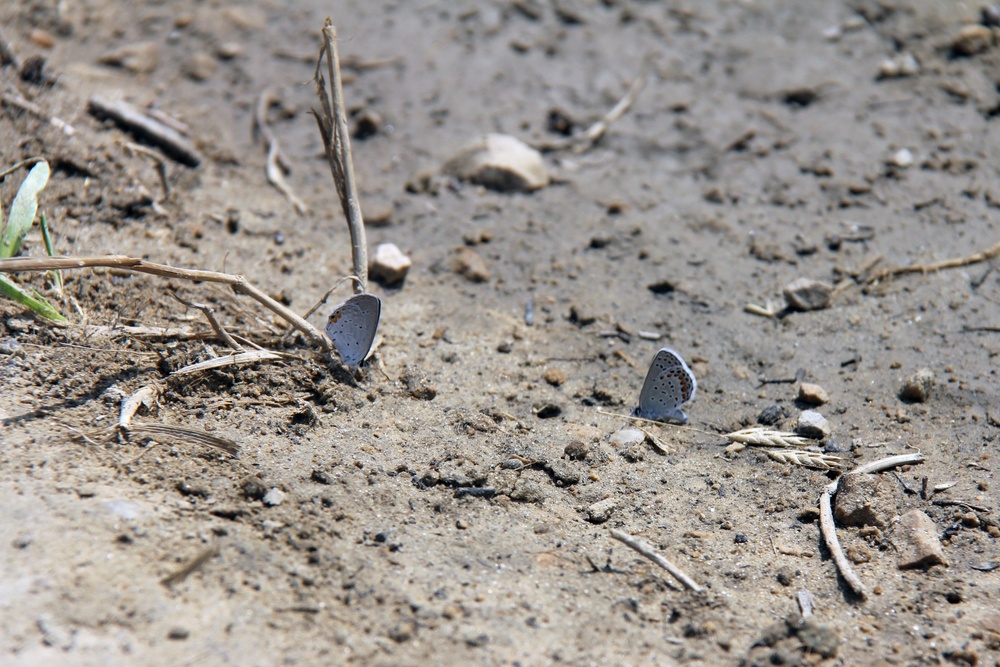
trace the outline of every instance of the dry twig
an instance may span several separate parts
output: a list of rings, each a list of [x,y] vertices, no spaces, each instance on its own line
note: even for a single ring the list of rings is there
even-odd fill
[[[867,597],[867,589],[853,570],[839,542],[836,531],[832,508],[831,499],[836,493],[842,475],[824,488],[820,498],[820,527],[822,535],[836,566],[845,580],[854,592],[863,600]],[[880,472],[897,466],[920,463],[925,459],[921,453],[912,454],[889,457],[862,465],[847,473],[853,475]]]
[[[644,61],[640,72],[623,98],[598,121],[583,132],[560,141],[546,142],[535,142],[531,145],[539,151],[549,151],[570,150],[575,153],[581,153],[591,148],[607,131],[611,125],[628,111],[646,85],[648,77],[648,57]]]
[[[216,543],[203,550],[193,558],[178,569],[161,580],[161,584],[169,587],[184,580],[192,573],[221,551]]]
[[[171,373],[170,377],[193,374],[198,372],[230,366],[272,360],[281,359],[282,355],[266,350],[254,350],[211,359],[183,367]]]
[[[965,257],[946,260],[923,265],[915,265],[885,269],[864,278],[863,282],[867,284],[875,283],[889,277],[912,273],[919,273],[924,274],[950,268],[957,268],[987,261],[1000,256],[1000,242],[992,247],[984,251],[973,253]]]
[[[642,540],[614,528],[610,533],[611,537],[623,543],[667,571],[687,588],[697,593],[701,593],[704,589],[690,578],[680,569],[657,552],[654,547]]]
[[[46,121],[69,136],[74,135],[76,131],[73,126],[57,117],[49,115],[42,108],[23,97],[20,93],[14,92],[0,93],[0,98],[4,103],[18,108]]]
[[[266,175],[269,182],[285,196],[299,215],[307,215],[308,207],[295,193],[283,176],[291,171],[290,163],[281,150],[277,139],[267,122],[268,109],[277,99],[274,93],[267,89],[260,94],[254,117],[255,128],[267,146]]]
[[[163,198],[159,201],[165,201],[170,198],[171,190],[166,162],[163,156],[158,152],[133,142],[124,142],[123,144],[126,149],[149,158],[154,161],[163,191]]]
[[[95,95],[90,98],[88,108],[92,115],[110,118],[136,136],[157,145],[171,158],[191,167],[197,167],[204,159],[193,143],[171,127],[153,118],[138,108],[123,101],[109,101]]]
[[[307,321],[253,285],[242,275],[190,269],[183,269],[150,262],[141,259],[115,255],[103,257],[50,257],[44,258],[24,257],[0,259],[0,273],[11,273],[103,267],[125,270],[197,282],[215,282],[229,285],[238,294],[245,294],[284,319],[328,353],[332,348],[329,339],[321,333]]]
[[[244,352],[243,346],[236,342],[222,326],[215,316],[214,308],[206,304],[189,302],[181,298],[175,293],[171,292],[172,297],[187,307],[199,309],[209,321],[210,325],[219,337],[227,345],[232,349],[238,352]]]

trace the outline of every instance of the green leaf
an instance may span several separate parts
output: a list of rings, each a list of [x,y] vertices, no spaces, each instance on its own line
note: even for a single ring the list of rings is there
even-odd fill
[[[43,160],[35,165],[25,178],[12,204],[5,229],[0,237],[0,258],[6,258],[14,256],[19,250],[22,242],[33,224],[38,205],[37,196],[46,185],[50,175],[50,169],[48,163]]]
[[[64,322],[70,321],[63,316],[41,295],[35,292],[33,296],[26,293],[22,289],[12,282],[5,275],[0,275],[0,295],[5,296],[30,309],[34,312],[41,316],[55,321]]]

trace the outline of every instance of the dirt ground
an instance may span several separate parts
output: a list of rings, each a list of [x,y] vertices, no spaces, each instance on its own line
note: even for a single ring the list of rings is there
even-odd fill
[[[55,328],[6,300],[0,304],[0,645],[3,664],[874,665],[1000,665],[1000,536],[995,468],[1000,421],[1000,274],[989,261],[872,280],[878,270],[971,256],[1000,242],[996,156],[1000,150],[1000,45],[979,3],[913,0],[648,2],[617,0],[234,3],[16,0],[0,6],[0,30],[20,63],[1,69],[0,167],[44,155],[54,174],[41,199],[61,255],[124,254],[183,267],[240,273],[302,314],[351,269],[349,238],[310,108],[318,107],[311,80],[324,16],[338,25],[369,246],[394,242],[414,261],[403,287],[370,286],[384,300],[376,360],[356,378],[255,303],[218,286],[104,270],[67,272],[61,308],[74,325]],[[862,601],[838,575],[818,530],[818,498],[835,473],[771,461],[760,449],[734,451],[719,434],[756,424],[763,411],[788,432],[807,407],[827,417],[833,433],[821,446],[851,467],[894,454],[923,452],[926,462],[879,476],[871,525],[837,527],[849,559],[872,594]],[[500,193],[427,174],[476,136],[497,131],[539,144],[588,127],[625,95],[647,59],[649,81],[632,108],[589,150],[545,153],[555,183],[531,194]],[[662,345],[680,351],[699,378],[688,429],[646,425],[668,450],[610,439],[636,402],[649,361]],[[86,110],[91,95],[153,106],[186,124],[204,159],[196,168],[167,158],[167,197],[152,159],[127,147],[136,137]],[[237,457],[193,442],[112,437],[122,398],[155,382],[166,390],[137,420],[210,432],[238,443]],[[227,353],[199,312],[177,303],[169,293],[214,305],[225,328],[290,358],[169,379],[176,368]],[[251,133],[256,100],[268,88],[276,94],[269,121],[293,169],[287,180],[311,210],[303,216],[265,180],[265,150]],[[946,564],[901,571],[905,540],[898,517],[916,508],[931,518]],[[830,307],[769,318],[743,310],[747,304],[783,306],[782,288],[799,277],[837,285]],[[640,536],[706,588],[695,594],[609,535],[612,528]],[[935,374],[925,401],[900,399],[900,387],[921,368]],[[796,398],[796,375],[829,394],[818,408]],[[0,184],[6,212],[24,171]],[[810,619],[797,618],[802,590],[816,601]],[[309,319],[318,326],[347,287]],[[22,254],[45,254],[36,230]],[[40,115],[8,101],[15,92],[36,105]],[[72,124],[72,136],[47,121],[52,116]],[[126,325],[164,335],[125,334]]]

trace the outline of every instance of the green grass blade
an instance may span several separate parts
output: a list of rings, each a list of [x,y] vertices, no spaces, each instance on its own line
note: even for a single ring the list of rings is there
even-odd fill
[[[32,226],[38,205],[37,196],[46,185],[50,175],[50,169],[47,161],[41,161],[34,166],[25,178],[11,206],[6,226],[0,238],[0,258],[8,258],[14,256],[18,251],[24,238]]]
[[[22,289],[12,282],[5,275],[0,275],[0,295],[5,296],[30,309],[39,315],[48,319],[61,322],[68,322],[69,320],[63,316],[43,297],[36,292],[33,296],[26,293]]]
[[[40,223],[43,239],[47,254],[51,257],[55,255],[50,232],[46,215],[43,211],[40,216]],[[62,270],[53,270],[48,272],[52,279],[56,289],[59,291],[60,297],[63,284]]]

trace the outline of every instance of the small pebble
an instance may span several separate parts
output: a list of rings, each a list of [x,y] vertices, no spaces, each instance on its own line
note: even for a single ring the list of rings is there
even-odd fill
[[[881,476],[868,474],[856,475],[848,474],[841,476],[834,504],[834,515],[839,524],[853,526],[873,526],[884,529],[897,511],[896,502],[891,489]]]
[[[407,256],[393,243],[383,243],[378,245],[373,256],[369,269],[372,278],[386,285],[392,285],[402,282],[406,277],[408,272],[412,266],[412,260]]]
[[[914,159],[912,152],[907,149],[903,148],[892,155],[887,161],[888,165],[903,168],[907,168],[913,165]]]
[[[899,78],[912,76],[918,73],[920,69],[920,64],[912,54],[907,52],[899,54],[892,58],[884,61],[879,65],[879,78],[885,79],[892,78]]]
[[[899,398],[905,401],[921,403],[925,402],[929,397],[935,384],[935,375],[930,369],[922,368],[905,381],[898,394]]]
[[[990,49],[994,43],[993,33],[988,27],[977,24],[967,25],[962,27],[957,35],[950,45],[952,53],[959,56],[972,56]]]
[[[763,409],[759,414],[757,418],[757,423],[766,426],[772,426],[778,423],[783,418],[783,410],[777,405],[772,405]]]
[[[218,45],[216,49],[216,56],[223,60],[230,60],[235,58],[242,54],[242,45],[238,42],[225,42]]]
[[[394,642],[401,643],[408,641],[414,637],[417,629],[416,623],[411,620],[405,620],[395,625],[389,632],[389,636]]]
[[[783,291],[786,302],[790,308],[801,311],[809,311],[823,309],[830,305],[833,287],[827,283],[807,278],[799,278],[786,286]]]
[[[819,385],[808,383],[800,383],[797,401],[811,405],[822,405],[829,402],[829,397],[826,391]]]
[[[568,378],[567,374],[563,371],[559,369],[547,369],[544,375],[544,380],[549,384],[553,386],[560,386],[566,382]]]
[[[191,55],[186,62],[183,69],[186,76],[195,81],[200,82],[208,80],[215,72],[218,66],[217,60],[209,54],[202,52],[198,52]]]
[[[154,42],[140,42],[125,46],[115,51],[105,54],[98,59],[101,64],[116,66],[137,74],[150,74],[159,66],[159,46]]]
[[[167,634],[167,638],[171,640],[184,640],[188,639],[190,635],[190,631],[186,628],[179,626],[175,626],[170,629]]]
[[[943,550],[939,537],[940,532],[930,517],[920,510],[911,510],[900,517],[893,532],[894,538],[893,543],[897,546],[899,553],[898,565],[900,569],[923,568],[939,564],[946,564]]]
[[[827,419],[817,412],[809,410],[805,410],[800,414],[795,427],[795,432],[805,437],[821,440],[828,438],[832,432],[830,425]]]
[[[460,275],[470,282],[479,283],[487,282],[490,277],[490,273],[485,262],[479,254],[467,247],[462,246],[457,250],[452,263],[452,269],[456,274]]]
[[[571,460],[584,460],[590,451],[590,446],[583,442],[578,440],[568,443],[564,449],[564,455]]]
[[[592,523],[599,524],[603,523],[609,520],[617,507],[617,505],[613,498],[608,498],[590,505],[587,509],[587,520]]]
[[[285,493],[276,487],[271,489],[262,497],[262,502],[267,506],[272,507],[280,505],[286,497]]]

